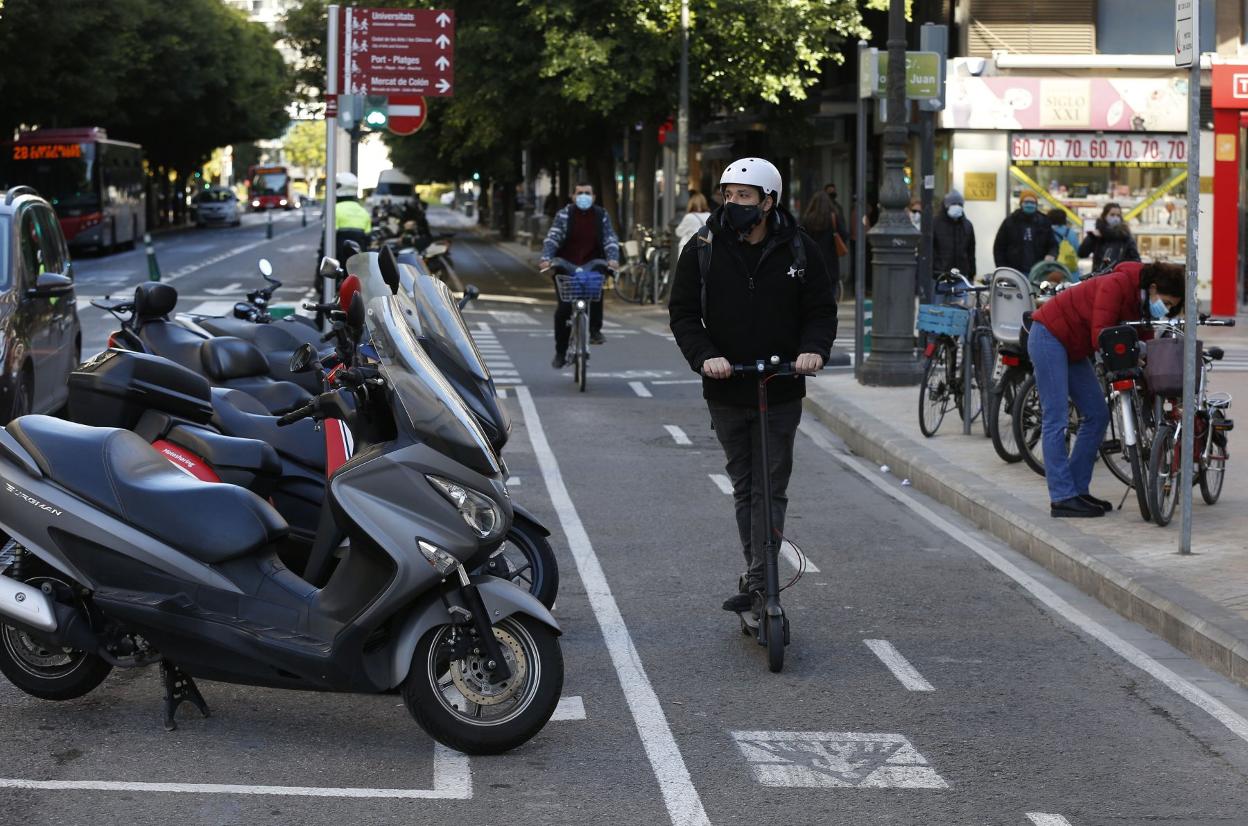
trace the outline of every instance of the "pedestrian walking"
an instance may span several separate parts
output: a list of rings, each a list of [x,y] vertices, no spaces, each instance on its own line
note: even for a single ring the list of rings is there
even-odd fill
[[[1080,258],[1092,256],[1092,273],[1098,273],[1115,268],[1119,262],[1140,261],[1140,257],[1135,240],[1124,220],[1120,205],[1111,201],[1103,207],[1102,213],[1094,228],[1090,229],[1079,248],[1077,253]]]
[[[846,219],[845,212],[838,199],[838,192],[836,184],[829,182],[824,186],[824,191],[832,201],[833,209],[836,215],[838,230],[841,235],[843,240],[847,240],[846,236],[849,232],[849,225]]]
[[[678,253],[706,222],[710,214],[709,207],[706,197],[696,190],[690,193],[686,213],[677,225],[675,231]]]
[[[736,522],[747,569],[737,582],[737,592],[723,604],[725,610],[741,612],[761,607],[764,578],[764,507],[770,507],[775,530],[783,530],[796,429],[801,418],[804,378],[781,378],[768,383],[768,468],[759,467],[761,442],[757,437],[758,401],[754,378],[733,375],[732,365],[777,356],[806,375],[818,372],[829,357],[837,326],[834,293],[820,249],[779,201],[783,181],[777,168],[765,159],[750,158],[733,161],[719,179],[724,202],[679,257],[669,305],[670,327],[691,369],[700,374],[712,425],[725,453],[727,472],[732,482]],[[770,475],[772,502],[762,502],[761,473]]]
[[[943,274],[957,268],[965,277],[973,280],[976,274],[976,257],[974,228],[970,220],[965,217],[964,198],[957,189],[951,189],[942,200],[942,211],[936,215],[933,221],[933,251],[932,268],[933,274]]]
[[[800,224],[802,229],[806,231],[818,246],[827,266],[828,275],[832,282],[835,294],[838,301],[842,292],[840,281],[840,256],[847,253],[842,226],[838,221],[833,202],[826,193],[816,193],[811,199],[801,216]]]
[[[1020,207],[1008,216],[997,232],[993,248],[995,266],[1012,268],[1022,273],[1028,273],[1039,260],[1055,260],[1058,246],[1048,219],[1038,211],[1038,196],[1032,189],[1024,189],[1020,194]]]
[[[1055,260],[1063,266],[1070,273],[1077,272],[1079,239],[1077,231],[1069,225],[1067,212],[1059,207],[1053,207],[1047,214],[1058,248]]]
[[[539,269],[546,271],[552,258],[559,257],[577,266],[594,259],[606,259],[613,271],[619,268],[619,242],[606,209],[595,205],[593,187],[588,181],[576,183],[573,195],[573,203],[565,206],[556,213],[544,243]],[[570,333],[568,324],[572,313],[572,302],[559,300],[554,318],[555,355],[551,366],[560,370],[566,363],[566,354]],[[596,345],[606,343],[601,330],[603,323],[603,306],[600,298],[590,304],[590,343]]]
[[[1091,496],[1089,490],[1093,467],[1110,417],[1103,389],[1091,361],[1101,330],[1128,321],[1164,318],[1183,305],[1185,270],[1178,265],[1126,262],[1102,277],[1088,279],[1057,294],[1034,313],[1028,344],[1042,410],[1042,446],[1052,517],[1099,517],[1112,508],[1111,503]],[[1073,450],[1067,451],[1068,400],[1073,401],[1081,418]]]

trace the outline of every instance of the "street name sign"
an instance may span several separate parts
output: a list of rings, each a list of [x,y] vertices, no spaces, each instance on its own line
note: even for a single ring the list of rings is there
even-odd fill
[[[340,80],[342,93],[363,95],[448,96],[453,95],[455,19],[454,11],[348,7],[340,10]]]
[[[1199,51],[1199,0],[1175,0],[1175,24],[1174,33],[1175,63],[1176,67],[1191,67]]]
[[[907,51],[906,56],[905,89],[907,99],[924,100],[942,97],[941,81],[942,77],[941,64],[941,55],[936,52]],[[880,51],[878,58],[877,82],[875,91],[876,97],[885,98],[887,94],[888,54]]]

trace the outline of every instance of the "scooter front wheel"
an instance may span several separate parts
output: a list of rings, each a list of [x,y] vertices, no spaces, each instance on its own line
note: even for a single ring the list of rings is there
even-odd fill
[[[787,632],[785,617],[781,616],[770,616],[765,618],[767,642],[768,664],[771,672],[778,673],[783,669]]]
[[[561,650],[554,631],[534,618],[515,614],[499,621],[492,628],[512,675],[506,680],[493,683],[482,654],[473,653],[471,626],[445,625],[430,629],[417,644],[409,674],[402,686],[402,694],[409,713],[434,740],[468,755],[499,754],[525,743],[542,729],[554,711],[561,694],[564,674]]]

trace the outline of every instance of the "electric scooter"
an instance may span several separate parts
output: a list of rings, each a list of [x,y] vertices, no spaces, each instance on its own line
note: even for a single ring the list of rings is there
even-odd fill
[[[743,635],[754,635],[759,645],[767,647],[769,669],[773,672],[781,672],[784,661],[784,650],[790,641],[790,627],[780,602],[778,559],[780,540],[774,527],[771,508],[771,481],[769,472],[762,473],[764,510],[764,604],[760,616],[755,618],[751,609],[740,612],[741,631]],[[766,384],[778,376],[799,376],[792,363],[781,363],[778,355],[766,360],[759,360],[752,364],[740,364],[732,365],[734,375],[756,374],[760,436],[760,457],[763,469],[770,468],[767,441],[767,423],[768,405]]]

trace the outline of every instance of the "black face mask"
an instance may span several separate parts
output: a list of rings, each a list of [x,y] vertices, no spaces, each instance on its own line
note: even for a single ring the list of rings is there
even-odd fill
[[[763,220],[763,212],[760,205],[745,205],[729,202],[724,204],[724,217],[729,227],[741,235],[747,234]]]

